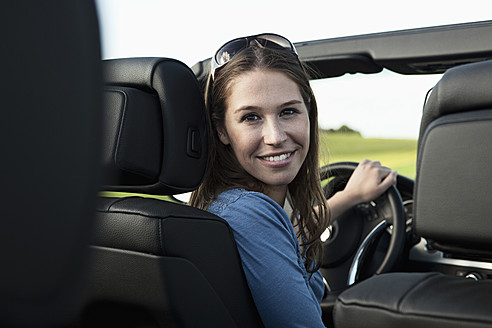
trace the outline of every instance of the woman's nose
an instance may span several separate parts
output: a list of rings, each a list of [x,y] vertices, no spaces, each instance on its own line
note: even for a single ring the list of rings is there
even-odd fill
[[[287,139],[287,135],[284,128],[282,126],[279,121],[273,120],[269,120],[264,124],[263,131],[263,137],[265,144],[273,145],[277,145],[282,143]]]

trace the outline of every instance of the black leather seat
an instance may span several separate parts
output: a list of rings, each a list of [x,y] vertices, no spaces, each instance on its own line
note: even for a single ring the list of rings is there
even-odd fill
[[[101,91],[101,65],[98,26],[94,2],[85,0],[68,1],[14,1],[4,4],[0,12],[0,27],[2,31],[2,50],[0,56],[2,68],[0,87],[1,102],[0,137],[1,160],[0,169],[0,185],[2,189],[0,199],[2,225],[0,229],[0,327],[25,326],[51,327],[68,325],[77,315],[87,262],[86,249],[90,237],[99,182]]]
[[[232,234],[228,224],[220,218],[187,205],[146,197],[101,197],[98,212],[95,240],[92,247],[93,261],[87,297],[87,307],[81,323],[87,325],[141,325],[171,327],[258,327],[262,325],[246,283]],[[203,98],[197,81],[191,70],[179,61],[163,58],[134,58],[107,61],[103,63],[105,74],[105,134],[106,140],[104,150],[105,190],[160,195],[171,195],[193,190],[200,184],[207,164],[207,128]]]
[[[447,259],[471,259],[492,263],[492,229],[490,204],[492,199],[490,189],[492,182],[492,60],[458,67],[448,70],[433,90],[424,108],[419,142],[416,183],[414,193],[414,227],[418,235],[426,239],[428,247],[446,254]],[[351,288],[340,295],[335,306],[335,327],[492,327],[491,280],[474,280],[440,273],[424,272],[420,273],[392,273],[373,277]]]

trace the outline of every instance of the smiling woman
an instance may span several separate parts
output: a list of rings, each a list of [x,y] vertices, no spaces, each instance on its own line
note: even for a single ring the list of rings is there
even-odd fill
[[[316,100],[309,83],[309,78],[292,44],[284,47],[285,37],[276,38],[280,43],[264,42],[270,36],[263,34],[239,39],[249,40],[247,44],[239,43],[236,38],[221,48],[230,50],[227,62],[216,69],[217,58],[213,57],[206,90],[207,109],[211,135],[209,164],[203,183],[192,195],[190,204],[224,218],[232,229],[247,281],[259,313],[266,327],[323,327],[320,303],[325,295],[325,287],[319,270],[323,251],[320,237],[332,220],[354,205],[377,197],[393,183],[396,175],[378,162],[362,161],[345,188],[327,201],[321,188],[319,170],[319,141]],[[287,201],[293,210],[290,218],[283,207]]]
[[[320,236],[328,224],[326,205],[319,181],[318,160],[317,110],[315,101],[306,76],[295,53],[278,48],[272,49],[261,46],[261,42],[252,42],[251,46],[239,52],[209,78],[206,96],[211,135],[211,151],[208,169],[202,184],[192,195],[191,204],[224,218],[231,226],[248,284],[259,313],[266,327],[284,327],[306,325],[312,327],[323,327],[320,305],[324,292],[323,280],[319,272]],[[292,205],[301,214],[296,221],[302,235],[296,232],[290,219],[282,207],[289,192]],[[310,204],[321,204],[317,213]]]
[[[309,148],[309,120],[308,111],[296,83],[280,72],[255,70],[237,77],[231,86],[227,104],[230,109],[226,111],[223,124],[217,126],[221,142],[226,145],[230,145],[240,165],[253,177],[265,183],[264,192],[282,206],[284,206],[286,186],[295,178],[305,159]]]
[[[471,1],[460,7],[416,0],[403,11],[387,1],[331,2],[287,0],[281,3],[260,1],[225,3],[214,0],[196,3],[160,1],[100,0],[104,58],[119,58],[106,62],[123,80],[110,80],[111,88],[131,89],[134,112],[121,121],[111,107],[106,114],[122,124],[108,124],[122,129],[139,122],[144,109],[153,107],[152,118],[138,126],[144,131],[124,144],[139,149],[134,159],[147,163],[146,157],[155,158],[151,182],[146,170],[129,171],[130,185],[118,190],[141,192],[150,191],[171,197],[177,192],[194,190],[190,205],[134,197],[105,200],[101,212],[104,219],[95,231],[112,241],[122,234],[126,238],[116,253],[102,237],[98,250],[109,256],[127,253],[140,235],[144,237],[141,258],[154,258],[146,268],[133,261],[113,266],[101,288],[126,292],[124,301],[132,305],[143,299],[143,310],[155,312],[164,323],[167,310],[187,327],[333,326],[332,311],[336,293],[361,280],[387,270],[441,270],[466,273],[481,267],[480,277],[492,276],[489,260],[486,266],[464,265],[460,253],[454,260],[445,253],[425,250],[425,242],[415,245],[420,236],[412,223],[422,219],[413,213],[416,182],[400,175],[394,188],[396,174],[388,166],[411,178],[415,177],[418,126],[426,93],[449,67],[492,58],[492,21],[442,26],[437,25],[484,20],[490,13],[490,1]],[[203,173],[190,189],[157,190],[156,185],[165,184],[168,176],[181,183],[199,171]],[[327,168],[325,195],[320,186],[320,164],[347,160],[358,161],[349,171],[339,162]],[[432,180],[436,187],[432,195],[447,195],[446,178]],[[360,132],[360,136],[320,131],[347,126]],[[197,100],[196,110],[184,116],[182,101]],[[200,167],[182,164],[181,156],[202,160]],[[112,262],[101,256],[96,269],[104,272]],[[304,64],[320,72],[309,81]],[[146,149],[139,135],[159,142]],[[156,299],[155,289],[165,302],[156,306],[146,302]],[[296,46],[282,36],[256,33],[273,31],[289,36]],[[319,238],[330,223],[330,239]],[[184,76],[170,74],[168,67],[177,67]],[[486,218],[485,211],[467,208],[471,212]],[[457,161],[436,161],[437,168]],[[181,63],[161,57],[175,58],[192,68],[191,72]],[[148,88],[156,81],[167,88]],[[454,195],[435,205],[457,200]],[[459,173],[479,172],[461,167]],[[142,189],[140,177],[151,185]],[[466,190],[460,190],[457,197],[465,199]],[[453,219],[462,226],[464,215]],[[175,97],[177,103],[169,105],[168,97]],[[113,149],[105,154],[113,161]],[[192,84],[180,85],[181,77]],[[197,142],[205,146],[195,151]],[[348,319],[367,317],[346,315]],[[125,148],[114,148],[115,155]],[[342,174],[331,167],[343,168]],[[327,289],[321,275],[329,282]],[[202,102],[205,91],[207,106]],[[177,128],[181,123],[188,131]],[[168,136],[170,130],[180,133]],[[193,126],[200,127],[198,136]]]

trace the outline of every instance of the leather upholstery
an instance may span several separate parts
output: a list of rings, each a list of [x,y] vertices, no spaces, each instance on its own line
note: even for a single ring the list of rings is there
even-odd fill
[[[466,65],[449,70],[433,90],[425,106],[421,127],[421,135],[417,163],[417,175],[414,193],[415,206],[414,210],[416,232],[421,236],[435,242],[434,247],[453,248],[455,252],[474,253],[492,252],[492,225],[488,219],[490,215],[490,185],[492,181],[492,171],[489,166],[492,161],[492,94],[490,90],[492,83],[492,60],[478,63]]]
[[[417,165],[417,175],[414,193],[414,227],[419,236],[425,237],[428,243],[452,256],[461,255],[492,259],[492,225],[490,221],[490,186],[492,182],[492,171],[489,166],[492,161],[492,60],[463,66],[448,70],[433,90],[424,107],[419,143]],[[339,296],[335,306],[334,315],[336,327],[490,327],[492,323],[492,306],[489,300],[492,293],[492,280],[477,281],[435,273],[390,273],[372,277],[348,289]]]
[[[492,225],[489,219],[490,215],[490,187],[492,180],[492,172],[489,167],[492,162],[492,104],[491,109],[446,115],[437,119],[428,126],[419,152],[418,163],[419,167],[414,195],[415,205],[414,211],[416,232],[433,243],[434,248],[446,249],[455,253],[464,253],[469,255],[487,252],[492,258]]]
[[[492,326],[490,299],[492,291],[492,281],[478,281],[448,276],[437,273],[390,273],[370,278],[347,290],[339,296],[334,311],[335,327],[357,328],[364,327],[392,328],[396,327],[403,328],[446,327],[450,328],[457,327],[483,328]]]
[[[197,80],[190,69],[176,60],[164,58],[132,58],[105,61],[103,65],[106,88],[105,99],[106,103],[105,120],[104,166],[106,174],[104,184],[106,190],[119,191],[127,191],[161,195],[181,193],[196,189],[201,182],[206,168],[208,147],[207,124],[205,116],[204,101]]]
[[[136,197],[112,198],[100,197],[97,221],[92,247],[93,261],[91,268],[86,308],[81,324],[87,326],[106,324],[113,326],[124,325],[173,327],[261,327],[262,325],[244,276],[232,233],[226,221],[212,214],[186,205],[149,198]],[[205,119],[204,101],[195,77],[185,65],[175,60],[162,58],[135,58],[105,61],[105,137],[103,161],[106,175],[106,190],[142,192],[164,195],[193,190],[201,181],[207,163],[207,123]]]
[[[445,115],[455,113],[486,109],[492,108],[492,99],[490,93],[490,85],[492,78],[491,65],[491,61],[485,61],[472,64],[464,65],[453,68],[447,71],[443,76],[439,82],[433,89],[426,102],[421,122],[419,141],[423,140],[424,134],[427,130],[427,127],[436,119]]]

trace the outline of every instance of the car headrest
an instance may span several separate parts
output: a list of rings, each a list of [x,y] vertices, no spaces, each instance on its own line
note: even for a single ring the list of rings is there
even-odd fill
[[[465,65],[449,70],[437,84],[424,107],[424,114],[419,141],[417,164],[417,174],[414,195],[414,222],[417,233],[431,242],[435,248],[454,253],[470,254],[492,258],[492,226],[489,219],[490,213],[490,186],[492,182],[492,61]]]
[[[104,99],[104,134],[105,140],[103,146],[104,190],[132,192],[161,195],[169,195],[191,191],[198,187],[201,182],[206,169],[208,150],[208,134],[204,100],[195,75],[186,65],[176,60],[165,58],[127,58],[102,61],[105,86]]]
[[[484,109],[492,107],[492,96],[490,87],[492,84],[492,60],[463,65],[450,69],[446,72],[438,83],[432,90],[425,104],[421,122],[419,141],[421,140],[429,124],[439,117],[449,114]]]

